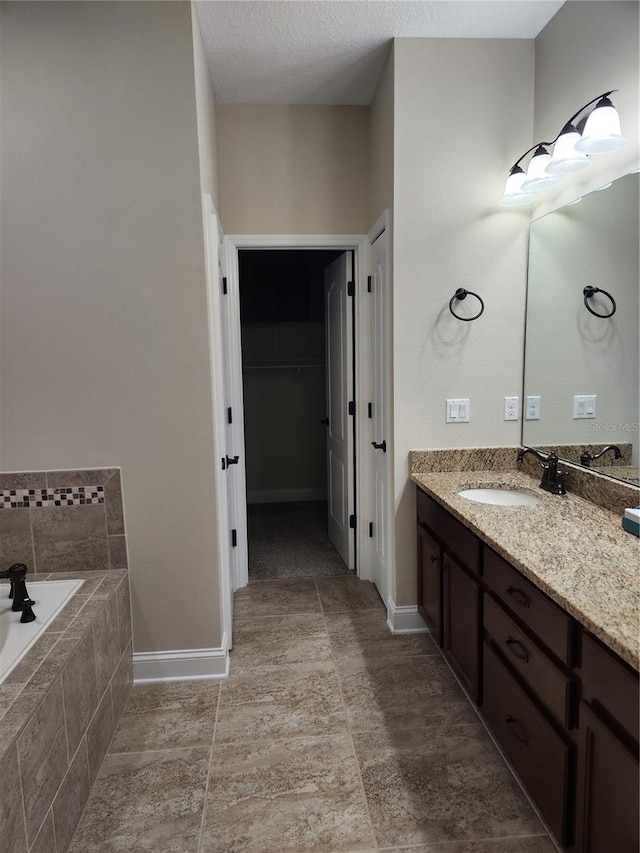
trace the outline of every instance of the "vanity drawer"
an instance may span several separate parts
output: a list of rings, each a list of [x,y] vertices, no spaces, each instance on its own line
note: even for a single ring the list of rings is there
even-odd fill
[[[489,548],[485,548],[483,574],[485,582],[494,594],[564,663],[571,667],[572,659],[572,618],[553,602],[547,596]]]
[[[467,528],[434,500],[417,488],[417,510],[418,522],[422,521],[440,541],[446,549],[457,557],[468,568],[477,573],[480,571],[480,564],[481,544],[479,539]]]
[[[489,644],[484,645],[484,702],[482,711],[493,733],[551,829],[561,843],[566,844],[568,840],[568,790],[572,760],[572,751],[517,683]]]
[[[574,682],[572,678],[562,672],[524,630],[520,628],[491,596],[486,595],[484,605],[484,625],[488,634],[512,666],[559,722],[568,729],[573,718],[571,700]]]
[[[582,638],[582,661],[581,665],[582,699],[589,701],[597,701],[637,742],[639,733],[639,685],[638,674],[588,632],[583,629]]]

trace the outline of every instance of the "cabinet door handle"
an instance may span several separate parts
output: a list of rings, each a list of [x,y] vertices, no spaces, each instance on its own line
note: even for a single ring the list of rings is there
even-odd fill
[[[437,555],[433,555],[433,553],[430,557],[430,561],[433,563],[439,563],[440,561],[440,557]]]
[[[516,658],[527,663],[529,662],[530,656],[526,648],[522,643],[510,636],[505,641],[505,643]]]
[[[521,590],[512,586],[508,586],[506,590],[507,594],[509,594],[519,606],[529,608],[531,603],[531,599]]]
[[[504,722],[507,724],[517,740],[525,745],[528,745],[528,738],[525,730],[521,723],[510,715],[506,715]],[[517,731],[519,727],[520,731]]]

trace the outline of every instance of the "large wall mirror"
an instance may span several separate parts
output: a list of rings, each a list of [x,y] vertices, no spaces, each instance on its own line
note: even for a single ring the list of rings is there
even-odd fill
[[[556,451],[560,457],[622,479],[638,483],[640,386],[639,293],[639,174],[628,174],[601,190],[590,193],[581,200],[544,216],[530,224],[530,237],[526,329],[522,443],[527,446]],[[598,317],[587,308],[603,316],[612,312],[612,302],[603,292],[595,292],[585,303],[584,287],[598,288],[614,297],[616,309],[611,317]],[[607,445],[615,445],[596,458]]]

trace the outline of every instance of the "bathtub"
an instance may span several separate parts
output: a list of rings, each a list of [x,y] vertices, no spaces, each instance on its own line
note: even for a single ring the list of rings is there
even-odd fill
[[[0,584],[0,684],[16,666],[56,616],[61,612],[76,590],[83,584],[83,580],[35,581],[27,580],[27,589],[30,596],[35,602],[33,609],[37,620],[24,624],[20,622],[21,612],[12,612],[11,607],[12,601],[8,598],[9,584]]]

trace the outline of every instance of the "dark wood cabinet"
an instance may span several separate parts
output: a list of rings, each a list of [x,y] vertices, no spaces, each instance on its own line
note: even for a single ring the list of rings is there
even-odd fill
[[[605,721],[594,705],[580,702],[580,731],[577,794],[577,850],[583,853],[636,853],[640,850],[639,823],[639,769],[637,748]]]
[[[481,557],[481,543],[475,536],[436,502],[419,491],[417,504],[418,556],[418,607],[431,632],[466,689],[476,704],[480,703],[481,612],[482,590],[479,580]]]
[[[439,503],[418,490],[418,607],[454,673],[481,711],[486,722],[559,842],[573,853],[639,853],[639,746],[640,694],[638,673],[582,626],[529,579],[482,541]]]
[[[578,763],[576,836],[578,853],[637,853],[640,848],[639,824],[640,820],[640,770],[638,754],[639,726],[639,675],[587,631],[582,631],[580,679],[581,699],[579,709],[579,759]]]
[[[436,642],[441,646],[443,641],[443,627],[442,610],[443,606],[442,585],[441,545],[430,534],[423,522],[419,518],[417,531],[418,563],[418,608]]]
[[[491,644],[486,644],[484,651],[484,694],[483,715],[513,766],[558,840],[567,845],[570,837],[570,782],[573,763],[571,744],[553,724],[514,678]]]
[[[477,705],[481,704],[480,672],[482,611],[482,588],[476,577],[453,559],[445,552],[443,556],[444,600],[444,651],[467,691]]]

